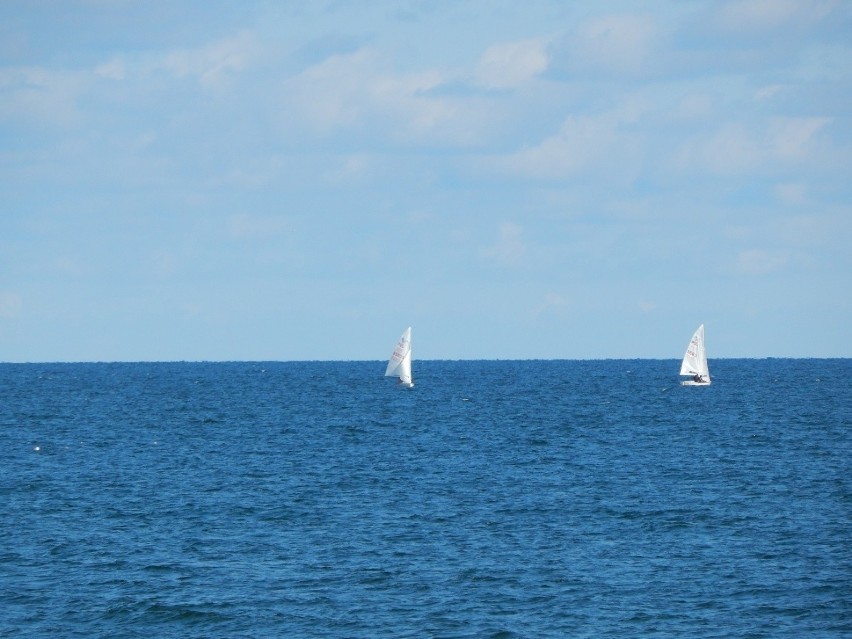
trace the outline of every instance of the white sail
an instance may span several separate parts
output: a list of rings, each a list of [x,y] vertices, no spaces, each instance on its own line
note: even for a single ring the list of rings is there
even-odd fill
[[[404,332],[397,343],[388,363],[385,376],[395,376],[399,378],[400,383],[409,387],[413,387],[413,382],[411,368],[411,327],[408,327]]]
[[[702,323],[698,328],[693,335],[686,350],[682,363],[680,371],[680,375],[699,376],[695,383],[710,384],[710,378],[704,339],[704,326]]]

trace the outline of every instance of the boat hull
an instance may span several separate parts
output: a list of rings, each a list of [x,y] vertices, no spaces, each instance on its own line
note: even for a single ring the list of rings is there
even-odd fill
[[[686,380],[688,381],[684,381],[680,384],[683,386],[707,386],[712,385],[710,381],[697,382],[692,380]]]

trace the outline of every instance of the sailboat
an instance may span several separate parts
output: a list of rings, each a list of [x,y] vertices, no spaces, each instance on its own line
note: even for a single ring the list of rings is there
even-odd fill
[[[690,375],[692,378],[681,383],[685,386],[709,386],[711,382],[707,360],[704,337],[704,326],[702,323],[692,336],[683,359],[680,371],[680,375]]]
[[[397,343],[388,363],[385,376],[393,376],[398,377],[398,384],[403,387],[408,388],[414,388],[411,369],[411,327],[408,327],[404,332]]]

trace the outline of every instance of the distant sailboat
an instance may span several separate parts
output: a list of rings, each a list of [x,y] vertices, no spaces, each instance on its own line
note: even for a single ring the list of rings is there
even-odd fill
[[[408,327],[401,336],[390,358],[385,374],[385,376],[394,376],[399,378],[399,385],[408,388],[413,388],[414,385],[412,377],[411,366],[411,327]]]
[[[680,371],[680,375],[688,375],[693,377],[681,383],[685,386],[707,386],[711,384],[705,346],[704,335],[704,326],[702,323],[698,328],[693,335],[690,341],[683,359]]]

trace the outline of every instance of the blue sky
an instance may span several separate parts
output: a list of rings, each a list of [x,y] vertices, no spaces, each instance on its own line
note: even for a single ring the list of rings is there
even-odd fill
[[[696,325],[705,322],[709,356],[714,357],[852,357],[848,328],[852,311],[852,3],[828,0],[766,0],[649,2],[532,0],[388,1],[5,1],[0,4],[0,361],[271,360],[386,360],[404,327],[412,325],[414,359],[619,358],[680,358]]]

